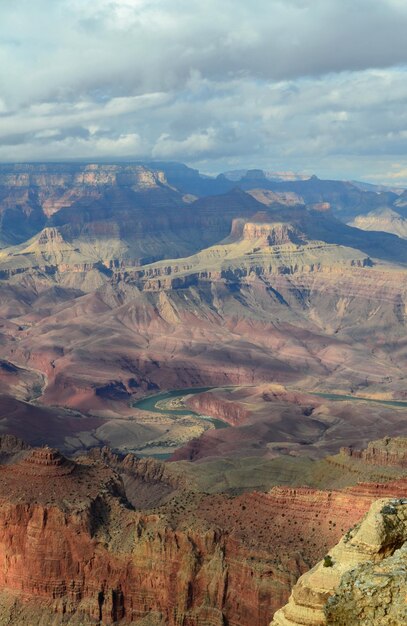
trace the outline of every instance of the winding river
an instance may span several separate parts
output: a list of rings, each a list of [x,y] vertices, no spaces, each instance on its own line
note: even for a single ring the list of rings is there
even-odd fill
[[[335,401],[360,401],[373,403],[377,403],[390,406],[401,407],[407,408],[407,401],[384,400],[372,398],[368,398],[358,397],[351,395],[345,395],[328,393],[316,392],[307,392],[311,395],[317,396]]]
[[[134,403],[132,407],[142,410],[165,415],[169,414],[179,416],[193,415],[201,419],[205,419],[211,421],[216,429],[230,427],[227,423],[222,420],[206,416],[187,408],[181,408],[177,407],[165,406],[169,401],[191,395],[202,393],[218,387],[202,387],[200,388],[189,388],[164,392],[143,398]]]

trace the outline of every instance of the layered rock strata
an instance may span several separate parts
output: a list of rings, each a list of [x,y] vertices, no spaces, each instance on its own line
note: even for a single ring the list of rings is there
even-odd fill
[[[362,522],[350,530],[335,547],[330,550],[321,562],[300,578],[294,587],[289,602],[275,614],[270,626],[294,626],[307,624],[308,626],[339,625],[355,626],[359,624],[377,626],[404,624],[407,615],[405,600],[407,581],[405,574],[407,562],[405,549],[401,549],[407,542],[407,498],[387,500],[382,498],[374,502]]]
[[[260,551],[255,557],[224,529],[201,518],[179,517],[185,504],[154,513],[141,513],[130,509],[119,475],[102,463],[83,459],[78,463],[68,461],[54,449],[32,450],[21,463],[0,469],[0,612],[0,617],[12,625],[21,623],[14,616],[41,614],[40,624],[53,624],[64,619],[73,624],[148,623],[153,617],[159,625],[223,626],[225,619],[233,626],[243,626],[249,622],[261,626],[266,623],[272,609],[268,575],[267,554]],[[285,574],[282,578],[285,587],[293,576]],[[14,602],[7,604],[6,598],[14,597]],[[130,470],[128,460],[124,465]]]
[[[351,448],[341,448],[340,453],[353,459],[360,459],[365,464],[379,466],[386,466],[402,468],[407,468],[407,438],[392,438],[388,437],[378,441],[370,442],[365,450],[358,450]]]
[[[4,448],[20,451],[14,463],[0,467],[0,622],[15,626],[30,622],[49,626],[65,622],[76,626],[96,623],[108,625],[112,623],[163,626],[266,626],[276,609],[287,601],[289,589],[301,575],[337,541],[343,532],[367,511],[373,499],[385,492],[395,494],[402,488],[399,483],[352,488],[348,490],[326,492],[308,488],[274,488],[268,493],[246,493],[236,497],[192,491],[181,471],[175,471],[168,465],[150,459],[122,458],[105,449],[71,461],[52,448],[26,449],[16,440],[5,439]]]

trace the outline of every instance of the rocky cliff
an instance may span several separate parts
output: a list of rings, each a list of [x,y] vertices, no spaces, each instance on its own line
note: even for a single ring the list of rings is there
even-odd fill
[[[405,601],[407,586],[405,570],[407,564],[405,547],[407,539],[407,500],[402,498],[389,500],[381,499],[374,502],[363,521],[350,530],[335,547],[330,550],[321,562],[300,578],[294,588],[288,604],[278,611],[271,622],[271,626],[290,626],[308,624],[309,626],[336,625],[357,626],[355,625],[392,626],[405,623],[407,616],[407,609]]]
[[[401,437],[395,438],[387,438],[369,443],[367,448],[363,450],[358,450],[351,448],[342,448],[340,452],[345,456],[355,459],[360,459],[364,464],[380,466],[407,468],[407,440]]]
[[[222,626],[227,615],[230,624],[243,626],[249,622],[259,626],[265,624],[272,606],[268,576],[267,553],[248,551],[224,529],[201,519],[182,519],[183,504],[174,503],[172,512],[143,513],[134,511],[127,501],[119,475],[102,463],[83,460],[79,463],[68,461],[54,449],[33,450],[18,464],[0,468],[0,585],[2,592],[0,603],[0,619],[17,625],[25,614],[31,622],[39,614],[43,625],[64,619],[76,624],[146,623],[150,619],[161,625]],[[291,574],[282,576],[288,585]]]
[[[136,622],[144,616],[155,614],[159,623],[177,624],[187,616],[190,624],[222,624],[222,613],[217,607],[222,604],[227,576],[224,536],[210,529],[202,532],[172,529],[157,515],[142,515],[131,512],[118,475],[103,465],[73,463],[63,458],[53,449],[34,450],[21,464],[0,468],[0,542],[1,546],[0,585],[3,591],[16,595],[33,606],[27,609],[30,615],[35,615],[36,603],[49,611],[49,619],[40,623],[53,623],[52,613],[70,616],[77,623],[99,622],[104,624]],[[22,623],[13,619],[12,609],[9,623]]]
[[[164,626],[225,626],[266,626],[275,610],[287,600],[289,589],[302,574],[337,541],[343,529],[356,522],[372,502],[372,495],[334,492],[326,493],[309,489],[276,489],[267,494],[253,493],[231,498],[222,494],[212,495],[191,491],[177,474],[156,461],[135,459],[129,456],[123,460],[106,449],[71,461],[52,448],[28,449],[16,440],[8,439],[4,441],[4,450],[18,451],[18,456],[7,465],[0,466],[0,622],[15,626],[22,623],[87,625],[94,623],[109,625],[113,623]],[[143,484],[150,489],[150,502],[137,502],[137,487]],[[154,493],[154,485],[169,485],[173,492]]]
[[[194,410],[204,415],[208,415],[212,417],[219,418],[232,425],[241,424],[248,420],[250,411],[241,403],[226,400],[217,396],[216,393],[203,393],[191,397],[187,400],[186,404]]]

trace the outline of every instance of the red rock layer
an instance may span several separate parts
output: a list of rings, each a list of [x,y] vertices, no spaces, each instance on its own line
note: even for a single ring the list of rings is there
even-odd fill
[[[127,623],[153,612],[162,615],[163,623],[173,626],[223,626],[226,615],[231,626],[244,626],[250,619],[254,626],[264,626],[272,614],[271,595],[263,558],[253,560],[250,553],[218,525],[209,525],[203,520],[192,522],[180,520],[176,526],[172,517],[164,514],[144,515],[132,511],[121,503],[124,497],[117,475],[99,463],[74,464],[69,462],[52,449],[33,450],[21,464],[0,468],[0,590],[12,592],[25,601],[36,599],[60,614],[83,611],[88,618],[111,624],[117,621]],[[294,582],[292,576],[281,575],[285,588]],[[70,467],[68,474],[59,470]]]
[[[187,400],[186,404],[195,411],[204,415],[208,415],[212,417],[219,418],[234,426],[245,422],[248,418],[250,413],[243,405],[236,402],[226,400],[217,396],[213,393],[206,393],[208,392],[193,396]]]
[[[235,626],[266,626],[277,608],[287,601],[290,588],[301,573],[325,554],[347,528],[361,517],[375,497],[400,490],[400,483],[360,487],[347,490],[326,492],[305,488],[274,488],[268,493],[252,493],[233,498],[182,491],[165,505],[150,512],[135,511],[130,508],[119,475],[99,460],[97,454],[75,463],[64,458],[56,450],[45,448],[28,452],[21,463],[0,467],[0,591],[9,591],[26,603],[34,598],[58,614],[84,614],[83,624],[92,619],[105,624],[130,623],[154,611],[166,626]],[[128,457],[121,463],[105,449],[99,457],[150,484],[166,479],[158,463],[139,462]]]

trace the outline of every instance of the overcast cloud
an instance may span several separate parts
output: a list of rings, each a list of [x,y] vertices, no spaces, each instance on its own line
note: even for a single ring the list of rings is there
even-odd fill
[[[361,178],[407,185],[407,0],[204,0],[1,0],[0,5],[0,161],[87,158],[120,158],[181,160],[208,172],[245,167],[313,172],[326,177]]]

